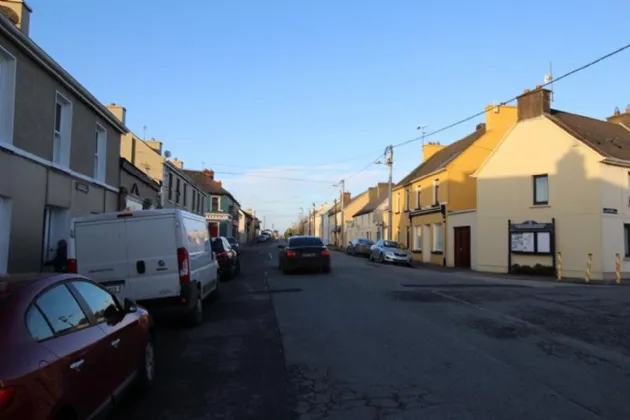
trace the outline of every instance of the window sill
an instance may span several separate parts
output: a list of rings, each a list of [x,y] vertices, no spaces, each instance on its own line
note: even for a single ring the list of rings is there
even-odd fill
[[[416,254],[421,254],[422,252],[422,250],[420,249],[415,249],[410,251],[413,253]]]
[[[435,250],[431,251],[431,254],[436,255],[442,255],[443,253],[443,251],[438,250]]]
[[[530,205],[530,209],[543,208],[548,208],[552,207],[548,204],[535,204],[531,206]]]

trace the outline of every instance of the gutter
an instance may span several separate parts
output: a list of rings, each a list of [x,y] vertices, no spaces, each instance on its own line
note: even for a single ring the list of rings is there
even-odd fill
[[[76,96],[84,102],[92,107],[94,111],[122,134],[127,134],[130,130],[120,121],[99,101],[42,49],[29,37],[23,33],[4,16],[0,13],[0,33],[6,35],[9,41],[11,41],[37,63],[57,79],[65,87]]]

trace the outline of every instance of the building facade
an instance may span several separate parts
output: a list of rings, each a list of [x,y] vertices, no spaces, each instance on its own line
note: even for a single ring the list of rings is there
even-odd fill
[[[151,209],[159,207],[161,198],[160,194],[161,188],[160,184],[151,178],[124,158],[120,157],[120,177],[119,210],[132,210]]]
[[[21,1],[0,1],[0,273],[10,272],[41,271],[55,257],[60,241],[68,241],[70,233],[70,221],[72,217],[117,210],[119,199],[119,156],[121,135],[128,131],[124,124],[113,116],[100,102],[29,38],[28,33],[31,9]]]
[[[518,123],[514,126],[475,174],[477,182],[477,252],[475,269],[499,273],[530,271],[554,275],[559,267],[563,278],[587,279],[587,266],[590,266],[590,280],[616,280],[617,267],[622,278],[630,278],[630,107],[623,113],[617,111],[605,121],[550,108],[550,91],[540,88],[528,90],[518,98]]]
[[[163,176],[161,198],[161,208],[178,208],[200,215],[204,215],[209,198],[203,188],[195,182],[192,178],[188,176],[183,168],[183,162],[176,159],[172,160],[165,160],[163,167]]]
[[[375,241],[382,238],[382,214],[379,210],[380,205],[387,200],[389,191],[389,183],[380,183],[375,187],[368,188],[368,203],[353,215],[353,229],[348,232],[349,241],[358,238],[366,238]]]
[[[215,175],[213,170],[206,169],[202,171],[190,170],[183,171],[203,189],[207,196],[207,200],[205,201],[204,212],[211,237],[221,236],[238,238],[240,236],[239,232],[240,214],[240,205],[230,192],[223,188],[221,180],[215,180]]]

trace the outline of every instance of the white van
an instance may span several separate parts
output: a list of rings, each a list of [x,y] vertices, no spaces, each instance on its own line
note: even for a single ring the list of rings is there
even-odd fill
[[[161,209],[106,213],[76,218],[71,222],[71,236],[68,248],[68,271],[80,274],[100,283],[122,298],[131,298],[154,313],[163,312],[186,315],[192,324],[201,324],[203,315],[202,300],[211,295],[217,295],[219,291],[218,263],[213,252],[205,219],[198,215],[175,209]]]

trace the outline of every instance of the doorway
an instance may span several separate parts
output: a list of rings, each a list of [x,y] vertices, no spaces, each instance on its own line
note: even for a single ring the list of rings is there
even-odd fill
[[[208,225],[209,234],[211,238],[215,238],[219,236],[219,225],[218,223],[210,222]]]
[[[471,268],[471,233],[470,226],[454,227],[454,266],[462,268]]]
[[[49,262],[55,258],[59,240],[63,240],[68,241],[70,234],[70,213],[69,209],[51,206],[46,206],[44,214],[44,229],[43,252],[43,263]]]

